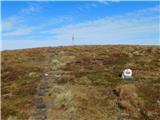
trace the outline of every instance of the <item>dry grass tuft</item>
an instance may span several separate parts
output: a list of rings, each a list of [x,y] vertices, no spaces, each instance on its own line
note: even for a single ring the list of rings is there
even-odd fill
[[[54,101],[54,107],[57,109],[59,109],[64,108],[62,109],[68,108],[72,105],[73,95],[72,91],[70,90],[66,91],[65,91],[57,95]]]
[[[132,116],[135,117],[139,117],[140,113],[143,109],[143,103],[142,99],[140,99],[137,93],[138,91],[135,85],[133,84],[124,84],[126,85],[121,85],[116,88],[115,91],[115,92],[118,97],[118,104],[120,108],[124,109],[128,112],[132,113]]]

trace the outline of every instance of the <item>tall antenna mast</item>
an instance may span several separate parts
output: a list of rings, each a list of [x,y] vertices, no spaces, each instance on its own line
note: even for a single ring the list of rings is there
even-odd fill
[[[74,32],[72,35],[72,45],[74,45],[74,38],[75,40],[74,36]]]

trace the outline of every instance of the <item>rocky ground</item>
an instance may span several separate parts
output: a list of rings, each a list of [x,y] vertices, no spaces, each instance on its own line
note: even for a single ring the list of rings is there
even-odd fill
[[[2,52],[2,118],[4,119],[45,120],[159,120],[160,118],[160,64],[160,46],[74,46],[72,47],[66,47],[44,48],[29,50],[24,52],[18,51],[14,52],[6,51]],[[132,68],[134,77],[133,80],[127,81],[121,79],[120,74],[124,68]],[[23,76],[18,75],[11,71],[15,67],[17,68],[16,73],[21,73]],[[11,61],[15,65],[12,69],[11,65]],[[23,70],[21,65],[26,67]],[[11,57],[17,59],[10,60]],[[14,74],[17,78],[12,78]],[[10,99],[18,100],[14,102]],[[39,68],[39,70],[34,70],[35,68]],[[20,89],[22,85],[26,86]],[[31,91],[33,93],[25,94]],[[25,75],[31,76],[27,78]],[[25,66],[27,62],[30,63]]]

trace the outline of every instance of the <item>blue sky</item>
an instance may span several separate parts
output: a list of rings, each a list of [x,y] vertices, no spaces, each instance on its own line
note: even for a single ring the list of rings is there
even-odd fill
[[[160,45],[159,37],[160,31],[159,32],[160,22],[160,3],[157,1],[151,2],[138,2],[134,1],[130,2],[119,1],[115,2],[101,1],[87,1],[89,2],[81,1],[65,1],[59,1],[34,2],[24,1],[18,2],[4,1],[1,3],[2,29],[2,50],[11,49],[16,49],[38,47],[52,46],[67,45],[73,45],[71,40],[73,33],[75,37],[74,45],[92,44],[131,44],[154,45]]]

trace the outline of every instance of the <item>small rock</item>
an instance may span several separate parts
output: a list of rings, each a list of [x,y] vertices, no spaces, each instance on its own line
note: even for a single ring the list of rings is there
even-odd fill
[[[36,73],[34,72],[30,72],[29,75],[29,77],[32,77],[36,75]]]
[[[48,86],[47,82],[44,82],[40,84],[39,89],[47,89],[48,87]]]
[[[47,115],[46,117],[45,113],[37,113],[36,117],[34,118],[37,120],[46,120],[47,119]]]
[[[47,107],[46,106],[44,103],[42,98],[37,98],[34,100],[34,104],[38,109],[42,109]]]
[[[140,55],[139,51],[135,51],[134,53],[133,51],[133,54],[139,56]]]
[[[38,89],[37,92],[38,96],[44,96],[46,92],[44,89]]]
[[[58,80],[60,77],[61,76],[56,74],[52,77],[56,80]]]
[[[48,74],[47,73],[44,74],[47,78]]]

